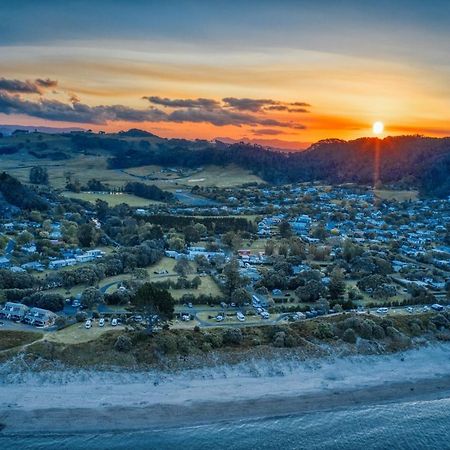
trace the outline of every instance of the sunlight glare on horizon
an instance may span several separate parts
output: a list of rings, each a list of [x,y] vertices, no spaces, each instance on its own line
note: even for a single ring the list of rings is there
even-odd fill
[[[384,126],[383,122],[379,121],[375,121],[377,122],[374,122],[372,127],[373,133],[379,135],[377,134],[382,134],[384,130]]]

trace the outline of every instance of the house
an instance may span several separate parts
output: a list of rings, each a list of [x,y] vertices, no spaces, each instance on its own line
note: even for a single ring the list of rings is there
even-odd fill
[[[4,257],[0,257],[0,268],[8,268],[10,266],[10,262],[8,258]]]
[[[69,266],[72,266],[77,264],[77,260],[74,258],[68,258],[70,259],[58,260],[49,261],[48,268],[54,270]]]
[[[7,302],[4,306],[0,311],[0,317],[15,321],[22,320],[25,316],[28,310],[27,306],[20,303]]]
[[[39,308],[33,307],[26,314],[24,318],[24,322],[33,325],[41,327],[45,327],[52,326],[55,322],[57,315],[51,311]]]
[[[23,264],[22,263],[21,267],[26,270],[44,271],[44,266],[42,263],[38,262],[31,262]]]

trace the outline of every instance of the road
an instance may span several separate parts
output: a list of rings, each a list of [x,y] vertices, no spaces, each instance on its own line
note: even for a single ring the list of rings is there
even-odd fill
[[[14,239],[10,239],[7,244],[5,248],[5,254],[7,255],[11,255],[13,252],[15,248],[16,243]]]

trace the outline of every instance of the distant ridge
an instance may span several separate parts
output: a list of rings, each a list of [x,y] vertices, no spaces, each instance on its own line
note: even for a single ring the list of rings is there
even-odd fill
[[[37,126],[29,125],[31,126],[17,125],[4,125],[0,124],[0,132],[5,135],[10,135],[16,130],[22,130],[32,132],[36,131],[51,134],[67,133],[74,131],[88,131],[84,129],[79,127],[57,127]]]
[[[159,138],[159,136],[147,131],[135,128],[133,128],[126,131],[120,131],[118,134],[122,136],[133,137],[155,137]]]

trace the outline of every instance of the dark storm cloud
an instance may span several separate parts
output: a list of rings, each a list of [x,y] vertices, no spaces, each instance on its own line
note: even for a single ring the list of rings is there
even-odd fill
[[[149,100],[150,103],[165,107],[184,108],[194,108],[198,107],[203,108],[213,108],[219,106],[219,104],[216,100],[202,98],[192,99],[175,99],[163,98],[156,96],[146,96],[142,98]]]

